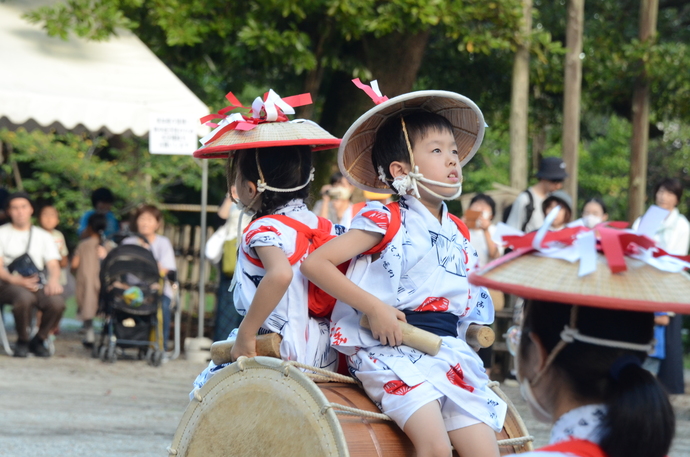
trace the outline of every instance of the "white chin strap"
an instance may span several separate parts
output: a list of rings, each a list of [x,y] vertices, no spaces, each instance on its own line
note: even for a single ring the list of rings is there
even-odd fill
[[[442,200],[453,200],[459,197],[462,193],[462,176],[459,177],[459,182],[454,184],[440,182],[425,178],[419,170],[419,167],[415,165],[412,148],[404,119],[401,116],[401,123],[407,146],[412,170],[405,175],[395,178],[392,185],[400,196],[406,195],[411,191],[415,197],[420,198],[419,188],[421,188],[431,195]],[[458,190],[451,196],[446,196],[438,194],[427,187],[423,183],[446,188],[454,188]],[[379,169],[379,176],[385,178],[381,179],[386,182],[385,177]]]
[[[407,174],[397,178],[393,181],[392,185],[396,190],[399,195],[407,195],[410,190],[415,197],[420,198],[419,187],[423,189],[428,193],[442,200],[453,200],[459,197],[462,193],[462,178],[460,178],[460,182],[453,184],[438,182],[424,177],[422,173],[419,172],[419,167],[415,165],[414,167],[414,171],[411,171]],[[451,196],[443,196],[433,191],[423,184],[421,183],[425,183],[441,187],[457,189],[456,193]]]
[[[302,184],[288,189],[269,186],[265,179],[259,163],[259,153],[257,148],[255,155],[258,173],[260,174],[256,184],[257,188],[257,193],[247,206],[238,200],[236,203],[241,211],[237,228],[237,239],[241,244],[242,238],[242,219],[245,214],[251,218],[252,218],[256,215],[257,211],[252,208],[261,194],[267,190],[283,193],[292,192],[303,189],[311,183],[314,179],[315,170],[312,166],[308,179]],[[234,287],[236,275],[233,275],[233,279],[230,287],[230,291]]]
[[[556,357],[563,349],[568,344],[572,343],[577,340],[585,343],[599,346],[644,352],[651,355],[654,351],[655,345],[655,339],[647,344],[639,344],[615,340],[599,338],[581,334],[577,328],[577,319],[579,307],[574,305],[571,309],[569,325],[566,325],[560,335],[560,340],[548,356],[544,366],[541,371],[537,373],[531,383],[534,384],[538,381]]]

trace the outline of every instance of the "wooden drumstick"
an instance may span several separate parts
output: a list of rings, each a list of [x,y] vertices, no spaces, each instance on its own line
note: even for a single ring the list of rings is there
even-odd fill
[[[486,348],[491,346],[495,340],[495,332],[489,327],[484,325],[474,324],[470,324],[467,330],[465,339],[470,346],[474,348]]]
[[[262,356],[280,358],[280,346],[282,339],[281,335],[276,333],[269,333],[256,336],[256,352],[258,356]],[[219,341],[212,344],[210,351],[212,360],[214,364],[218,365],[231,362],[231,351],[235,343],[234,339],[231,340]]]
[[[397,321],[403,334],[403,344],[433,356],[437,355],[440,350],[442,340],[439,336],[406,323],[402,321]],[[363,314],[360,320],[360,325],[365,328],[371,330],[370,324],[367,316]]]
[[[423,330],[401,321],[398,322],[403,333],[403,344],[426,353],[433,356],[437,355],[440,349],[441,343],[441,338],[433,333]],[[466,333],[466,340],[469,345],[474,348],[485,348],[491,346],[495,340],[495,333],[491,328],[483,325],[474,324],[470,324]],[[363,314],[360,320],[360,325],[365,328],[371,330],[367,315]]]

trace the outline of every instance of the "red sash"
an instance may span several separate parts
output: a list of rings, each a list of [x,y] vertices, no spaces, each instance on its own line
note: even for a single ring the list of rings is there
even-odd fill
[[[578,439],[572,439],[570,440],[564,441],[538,449],[537,452],[555,452],[568,453],[580,457],[608,457],[598,445],[590,441]]]

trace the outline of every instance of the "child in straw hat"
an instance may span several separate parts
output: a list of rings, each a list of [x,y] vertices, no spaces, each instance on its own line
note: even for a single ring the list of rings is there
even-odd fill
[[[330,236],[342,233],[343,229],[319,218],[306,208],[305,202],[313,176],[312,151],[337,147],[340,141],[313,122],[301,120],[289,121],[286,114],[294,114],[293,107],[312,102],[308,94],[282,99],[271,90],[263,99],[257,98],[252,105],[250,117],[239,114],[225,115],[230,110],[242,106],[230,93],[227,97],[232,106],[202,119],[223,118],[214,131],[201,140],[204,145],[193,155],[200,158],[228,157],[228,186],[235,186],[238,197],[236,203],[253,220],[240,236],[236,273],[233,278],[235,307],[244,318],[239,328],[228,337],[237,339],[231,353],[233,361],[241,356],[256,357],[256,335],[273,332],[281,335],[280,355],[283,360],[290,360],[334,371],[337,358],[328,343],[329,323],[327,319],[310,317],[308,306],[309,299],[307,282],[300,272],[299,267],[313,236],[320,234]],[[217,366],[212,363],[195,381],[195,387],[201,387],[222,365]]]
[[[449,214],[444,200],[457,198],[461,194],[462,167],[474,154],[482,141],[485,125],[481,112],[472,101],[456,93],[437,91],[414,92],[388,100],[371,88],[365,87],[379,105],[358,119],[345,135],[338,154],[340,169],[353,184],[366,191],[400,195],[400,201],[387,207],[377,202],[369,202],[353,220],[349,231],[318,249],[303,263],[302,270],[310,280],[338,299],[331,318],[331,345],[348,357],[349,371],[362,385],[369,397],[405,431],[419,455],[451,455],[451,444],[461,456],[490,456],[499,454],[495,433],[502,429],[507,406],[487,386],[488,381],[481,360],[463,338],[470,323],[488,324],[493,321],[494,314],[490,296],[484,288],[469,285],[466,278],[478,259],[466,236],[467,228]],[[433,357],[403,344],[399,319],[442,336],[443,343],[438,354]],[[354,257],[345,277],[335,266]],[[358,325],[362,312],[369,317],[371,332]]]
[[[549,457],[663,457],[669,452],[674,432],[674,414],[666,393],[655,377],[641,366],[653,349],[654,312],[671,310],[683,314],[690,312],[690,276],[682,271],[690,266],[690,257],[671,256],[659,248],[646,236],[600,224],[594,229],[580,226],[558,232],[547,232],[555,217],[553,213],[535,236],[514,237],[508,242],[518,250],[469,275],[470,282],[527,298],[517,352],[517,374],[523,396],[538,420],[553,424],[549,446],[520,456]]]

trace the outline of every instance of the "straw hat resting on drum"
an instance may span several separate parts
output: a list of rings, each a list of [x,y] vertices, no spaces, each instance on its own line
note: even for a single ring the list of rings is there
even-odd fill
[[[544,227],[535,234],[511,238],[507,243],[519,249],[469,276],[471,282],[527,298],[517,353],[518,378],[522,393],[537,419],[553,424],[550,446],[526,455],[541,456],[661,457],[668,454],[674,432],[674,414],[666,394],[654,376],[640,366],[653,347],[654,311],[673,311],[687,314],[690,309],[690,277],[684,269],[690,267],[689,258],[672,257],[656,247],[651,239],[629,231],[600,224],[593,229],[578,227],[546,233],[551,222],[548,217]]]

